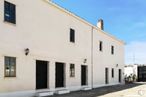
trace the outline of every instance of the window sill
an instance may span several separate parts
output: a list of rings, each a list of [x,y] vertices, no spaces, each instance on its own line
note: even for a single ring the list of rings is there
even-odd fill
[[[75,44],[75,42],[71,42],[69,43]]]
[[[7,80],[16,80],[18,78],[16,77],[5,77],[2,79]]]
[[[3,78],[16,78],[16,76],[12,77],[8,77],[6,76]]]
[[[13,25],[11,26],[16,26],[16,22],[15,24],[10,22],[8,22],[4,20],[3,22],[6,24]]]

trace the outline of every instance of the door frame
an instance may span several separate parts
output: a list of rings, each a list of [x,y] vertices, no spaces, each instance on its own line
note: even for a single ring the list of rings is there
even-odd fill
[[[49,89],[49,77],[50,79],[49,73],[50,69],[49,71],[49,61],[36,59],[35,62],[35,66],[37,66],[37,62],[36,64],[37,61],[47,62],[47,88],[43,88],[45,89]],[[35,84],[36,82],[35,87],[36,90],[40,90],[42,89],[37,89],[36,84],[37,84],[36,81],[37,81],[36,74],[37,72],[35,68],[36,73],[35,74]]]
[[[65,88],[66,86],[66,63],[62,62],[57,62],[59,61],[55,62],[55,86],[56,90],[58,88]],[[63,87],[56,87],[56,63],[60,63],[63,64],[63,71],[64,69],[63,74]]]
[[[119,77],[118,75],[119,84],[120,83],[122,83],[122,69],[119,69],[118,72]]]
[[[109,68],[107,66],[105,69],[105,84],[109,84]]]
[[[86,65],[81,65],[81,86],[87,86],[88,84],[88,66]],[[86,84],[84,85],[82,85],[82,66],[85,66],[86,68]]]

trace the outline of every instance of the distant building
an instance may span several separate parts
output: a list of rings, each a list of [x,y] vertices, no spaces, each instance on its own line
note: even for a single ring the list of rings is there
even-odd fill
[[[137,79],[137,81],[142,82],[140,81],[145,82],[146,80],[146,65],[144,64],[136,64],[132,65],[129,65],[125,66],[124,71],[124,75],[126,76],[130,76],[132,73],[132,75],[136,75]]]
[[[104,29],[103,20],[99,20],[97,26],[92,25],[83,19],[64,9],[55,4],[48,0],[2,0],[0,4],[0,69],[0,97],[21,97],[21,95],[29,96],[33,96],[38,93],[42,92],[46,92],[47,95],[55,93],[61,94],[79,90],[86,90],[103,86],[106,86],[124,83],[124,79],[123,75],[124,69],[124,42],[105,32],[102,30]]]
[[[137,77],[137,65],[126,65],[124,69],[124,75],[126,76],[130,76],[131,74],[135,74]]]
[[[138,65],[137,68],[138,81],[140,82],[143,81],[141,82],[146,82],[146,65],[142,64],[144,65]]]

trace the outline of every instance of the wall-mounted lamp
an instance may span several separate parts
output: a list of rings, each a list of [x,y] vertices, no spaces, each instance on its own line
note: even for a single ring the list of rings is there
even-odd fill
[[[87,63],[87,59],[84,59],[83,63]]]
[[[26,47],[25,52],[26,57],[28,55],[30,51],[29,48],[27,48]]]
[[[116,64],[116,67],[118,67],[118,64]]]

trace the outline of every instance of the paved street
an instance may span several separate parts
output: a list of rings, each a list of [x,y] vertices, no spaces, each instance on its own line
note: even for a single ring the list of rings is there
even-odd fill
[[[104,87],[95,89],[91,91],[85,91],[73,92],[69,94],[62,95],[58,95],[52,96],[50,97],[146,97],[146,84],[144,83],[137,83],[133,84],[119,85],[114,86]]]

